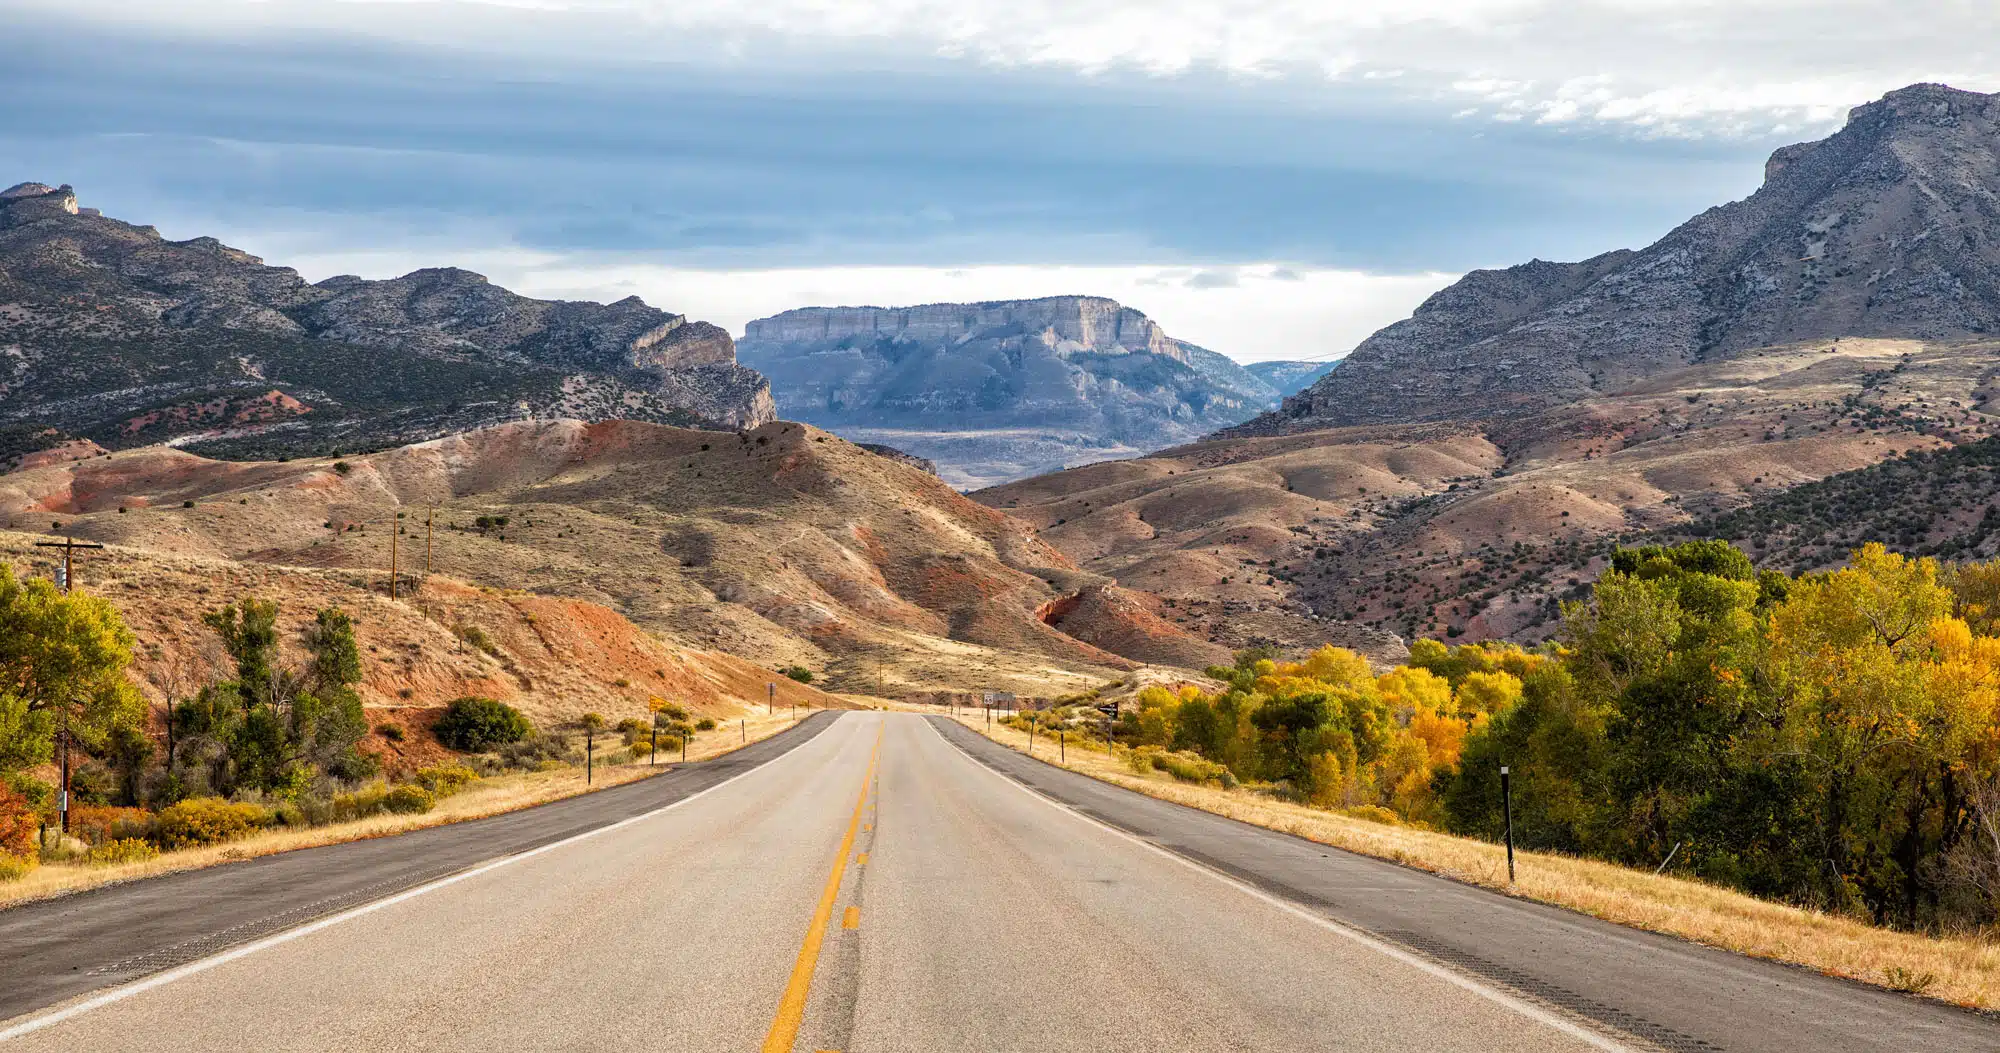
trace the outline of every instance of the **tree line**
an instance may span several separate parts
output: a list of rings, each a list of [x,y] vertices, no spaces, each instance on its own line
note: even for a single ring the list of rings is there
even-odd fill
[[[1585,599],[1564,604],[1558,640],[1531,651],[1507,644],[1414,643],[1408,663],[1377,675],[1360,656],[1328,646],[1295,663],[1255,650],[1207,672],[1226,685],[1221,691],[1145,689],[1120,720],[1119,737],[1142,751],[1191,759],[1280,796],[1359,814],[1491,839],[1502,833],[1499,766],[1512,766],[1515,837],[1525,846],[1671,870],[1756,894],[1917,930],[1986,926],[2000,913],[2000,561],[1949,565],[1864,545],[1843,568],[1794,576],[1758,569],[1730,543],[1708,540],[1619,551]]]

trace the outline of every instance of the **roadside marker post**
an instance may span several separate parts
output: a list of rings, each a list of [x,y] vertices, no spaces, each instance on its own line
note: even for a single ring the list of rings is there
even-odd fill
[[[1108,759],[1115,760],[1114,738],[1115,724],[1118,713],[1118,704],[1113,702],[1097,706],[1098,711],[1104,714],[1105,720],[1105,734],[1107,754]]]
[[[658,723],[657,713],[651,730],[651,750],[649,758],[649,767],[656,766],[657,756],[657,743]]]
[[[1505,825],[1505,838],[1509,879],[1510,887],[1515,883],[1514,839],[1512,826],[1511,805],[1510,767],[1503,764],[1500,769],[1503,797],[1503,810]]]
[[[741,742],[747,745],[747,718],[742,718],[740,722]]]
[[[767,682],[767,715],[774,714],[775,696],[775,682]]]
[[[587,722],[585,726],[586,734],[586,785],[592,785],[594,774],[594,741],[593,730]]]
[[[1058,734],[1059,742],[1059,764],[1066,765],[1066,739],[1065,732],[1059,728]]]

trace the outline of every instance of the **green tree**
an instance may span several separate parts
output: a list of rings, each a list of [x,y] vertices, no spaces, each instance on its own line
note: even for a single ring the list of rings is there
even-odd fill
[[[245,597],[238,602],[203,616],[203,622],[218,633],[226,652],[235,663],[237,671],[235,679],[241,700],[247,709],[259,704],[274,704],[278,693],[277,674],[278,633],[276,623],[278,609],[276,603]]]
[[[117,728],[136,726],[144,716],[144,701],[125,675],[136,639],[107,601],[82,593],[64,594],[49,581],[16,579],[8,566],[0,563],[0,773],[49,761],[58,728],[66,723],[73,740],[86,751],[102,751]]]

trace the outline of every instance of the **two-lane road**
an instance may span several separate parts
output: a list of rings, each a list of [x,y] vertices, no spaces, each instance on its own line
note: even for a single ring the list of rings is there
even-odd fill
[[[1452,915],[1470,895],[1511,910],[1508,900],[1138,797],[1044,767],[991,745],[916,716],[855,713],[729,781],[599,832],[493,862],[442,883],[13,1021],[10,1048],[35,1051],[600,1049],[924,1051],[1193,1050],[1444,1050],[2000,1048],[2000,1031],[1984,1019],[1761,965],[1862,1000],[1852,1026],[1882,1032],[1828,1045],[1821,1033],[1746,1030],[1740,1044],[1721,1031],[1619,1030],[1616,1022],[1650,1019],[1641,996],[1613,1012],[1582,1012],[1545,992],[1372,934],[1329,897],[1256,878],[1260,866],[1294,865],[1285,851],[1304,851],[1339,875],[1348,896]],[[1560,916],[1633,961],[1685,972],[1689,964],[1587,919]]]

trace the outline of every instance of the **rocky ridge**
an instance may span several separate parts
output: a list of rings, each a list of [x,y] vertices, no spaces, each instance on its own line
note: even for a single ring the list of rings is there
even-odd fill
[[[468,270],[433,267],[379,282],[344,274],[316,283],[208,237],[169,242],[153,228],[120,222],[80,206],[72,188],[24,182],[0,194],[0,458],[83,438],[113,449],[168,440],[227,455],[286,455],[386,447],[498,421],[539,417],[622,418],[731,428],[756,426],[775,417],[768,386],[758,374],[737,364],[730,335],[719,327],[651,307],[635,296],[612,303],[538,300],[515,294]]]
[[[1273,360],[1247,363],[1243,365],[1244,370],[1269,385],[1281,396],[1290,396],[1306,388],[1339,365],[1339,359],[1329,361]]]
[[[805,308],[750,322],[739,347],[744,360],[769,376],[782,413],[855,439],[885,443],[939,463],[942,476],[961,486],[1016,478],[1072,463],[1132,455],[1241,421],[1277,403],[1278,391],[1227,357],[1174,338],[1141,312],[1100,297],[1065,296],[1031,300],[889,308],[865,307]]]
[[[1575,264],[1536,261],[1499,271],[1475,271],[1359,345],[1338,369],[1233,435],[1271,434],[1338,426],[1463,417],[1469,404],[1485,415],[1529,412],[1596,394],[1614,393],[1662,371],[1730,358],[1751,349],[1846,337],[1946,340],[1976,338],[2000,328],[2000,97],[1921,83],[1854,109],[1844,129],[1824,140],[1782,148],[1768,160],[1763,186],[1744,200],[1709,209],[1641,251],[1614,251]]]

